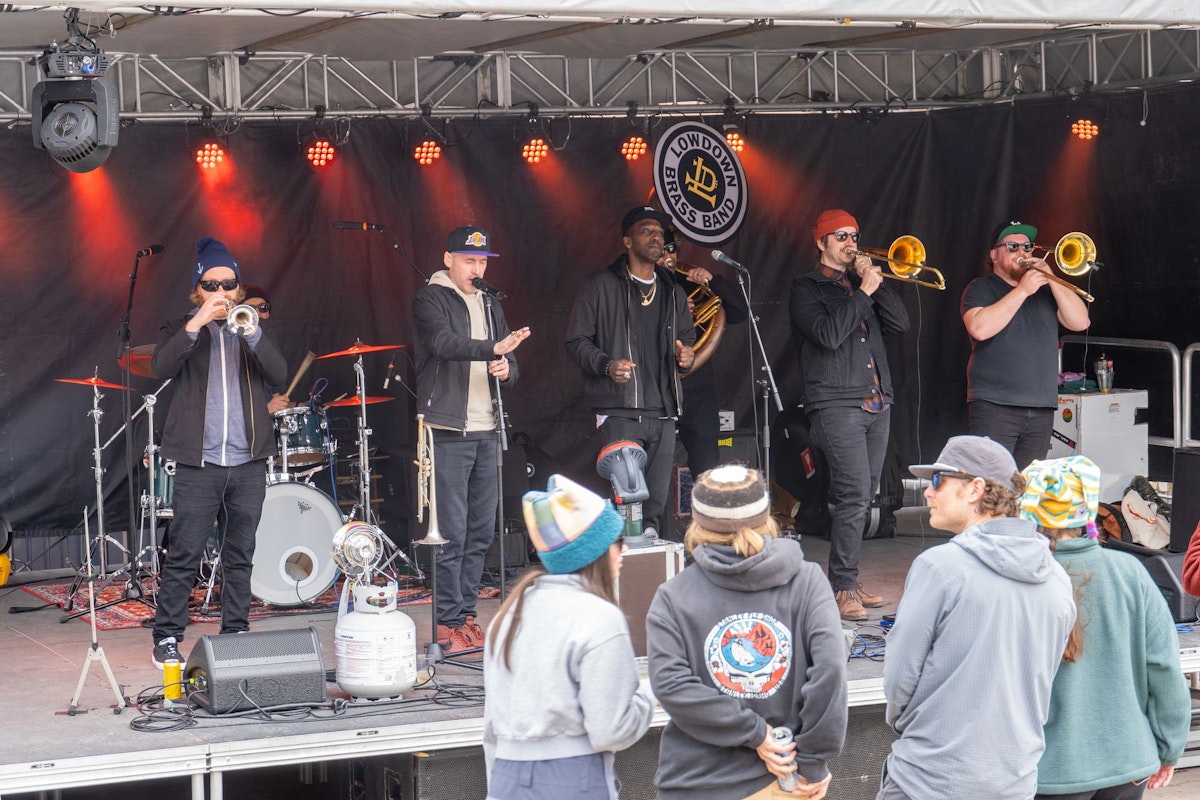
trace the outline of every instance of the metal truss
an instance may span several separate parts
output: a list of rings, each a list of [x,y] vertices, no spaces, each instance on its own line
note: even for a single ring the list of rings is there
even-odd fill
[[[321,105],[329,116],[463,117],[525,114],[547,116],[614,116],[630,114],[713,113],[731,108],[740,113],[813,113],[850,108],[927,109],[1052,95],[1148,88],[1200,77],[1200,30],[1121,31],[1061,35],[963,51],[866,48],[831,48],[807,51],[710,49],[649,51],[626,59],[577,58],[517,52],[454,53],[403,61],[364,61],[302,53],[220,53],[204,58],[174,59],[161,56],[113,52],[109,77],[119,85],[122,118],[148,122],[193,119],[207,106],[215,117],[251,119],[304,119]],[[38,79],[30,53],[0,55],[0,121],[28,121],[30,92]]]

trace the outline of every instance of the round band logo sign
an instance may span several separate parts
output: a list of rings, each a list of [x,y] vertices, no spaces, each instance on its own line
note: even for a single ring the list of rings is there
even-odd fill
[[[681,234],[697,244],[712,246],[724,244],[736,235],[744,219],[747,205],[747,190],[744,170],[737,157],[720,133],[707,125],[695,122],[681,122],[668,129],[657,142],[654,160],[654,180],[657,197]]]

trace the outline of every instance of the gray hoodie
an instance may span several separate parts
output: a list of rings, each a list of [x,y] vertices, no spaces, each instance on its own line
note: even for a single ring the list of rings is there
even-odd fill
[[[775,781],[755,751],[771,727],[786,726],[794,729],[798,770],[808,781],[821,781],[828,773],[827,761],[842,750],[848,715],[845,672],[846,650],[833,593],[819,566],[805,560],[797,541],[769,538],[763,551],[746,559],[739,556],[728,546],[704,546],[694,549],[695,563],[659,588],[647,615],[648,662],[652,687],[671,720],[662,734],[659,766],[655,781],[661,799],[740,800]]]
[[[1037,764],[1044,749],[1043,728],[1048,712],[1051,685],[1076,615],[1070,580],[1051,555],[1048,541],[1029,520],[1002,518],[978,524],[918,557],[911,566],[887,646],[883,679],[888,721],[900,735],[886,763],[887,774],[905,794],[914,798],[987,798],[991,800],[1028,800],[1036,792]]]

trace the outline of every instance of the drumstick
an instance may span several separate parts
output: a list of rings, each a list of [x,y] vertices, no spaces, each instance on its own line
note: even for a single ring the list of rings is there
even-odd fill
[[[338,401],[343,399],[348,396],[348,393],[343,393],[333,400],[328,402],[323,405],[323,408],[328,408],[334,403]]]
[[[285,393],[289,398],[292,392],[296,387],[301,378],[310,367],[315,358],[315,352],[308,351],[294,378]]]

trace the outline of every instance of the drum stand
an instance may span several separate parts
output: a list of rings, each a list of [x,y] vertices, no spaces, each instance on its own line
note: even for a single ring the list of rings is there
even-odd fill
[[[99,386],[93,386],[93,407],[87,414],[92,417],[94,438],[93,457],[93,467],[96,501],[97,528],[98,532],[95,542],[91,541],[90,537],[85,537],[86,556],[87,560],[86,579],[89,584],[89,591],[93,591],[92,554],[92,546],[97,547],[100,567],[99,578],[103,580],[105,586],[126,571],[126,565],[109,574],[107,560],[107,548],[109,544],[115,545],[125,553],[129,552],[122,543],[107,535],[104,524],[103,497],[103,468],[101,458],[103,447],[100,442],[100,422],[104,413],[100,407],[100,401],[104,396],[99,390]],[[76,578],[71,588],[64,611],[70,612],[59,620],[63,622],[85,615],[87,611],[73,612],[74,604],[74,596],[85,579],[85,575],[82,571]],[[104,608],[112,604],[111,602],[100,606]]]
[[[118,703],[112,712],[118,716],[124,707],[131,705],[129,699],[123,695],[121,687],[116,680],[102,648],[98,643],[96,620],[95,590],[94,585],[95,577],[92,566],[90,535],[87,510],[85,507],[83,521],[85,536],[85,543],[88,549],[88,555],[86,567],[86,580],[88,587],[89,606],[88,610],[91,620],[91,641],[83,667],[68,710],[68,716],[75,716],[78,712],[78,703],[93,661],[100,661]]]
[[[369,453],[369,438],[372,432],[367,423],[365,376],[363,366],[363,357],[361,352],[353,364],[356,378],[356,395],[358,399],[357,438],[359,467],[358,484],[358,503],[352,507],[349,518],[353,519],[361,515],[361,520],[378,530],[391,552],[388,558],[378,567],[379,572],[388,569],[397,556],[415,573],[417,578],[423,581],[425,576],[419,566],[406,555],[378,525],[371,501],[371,471]]]

